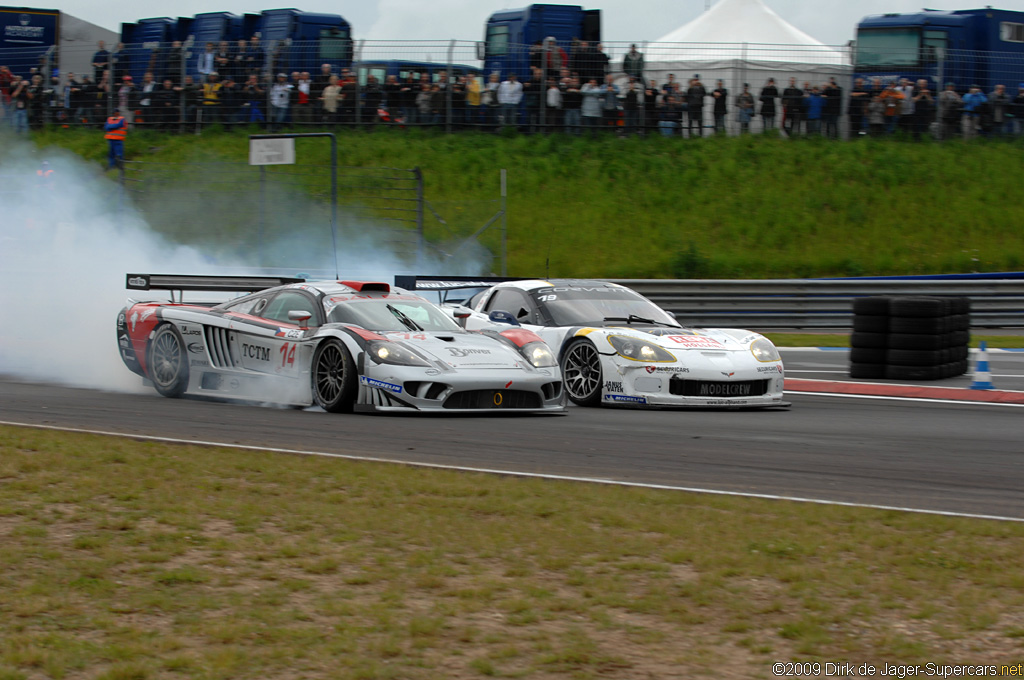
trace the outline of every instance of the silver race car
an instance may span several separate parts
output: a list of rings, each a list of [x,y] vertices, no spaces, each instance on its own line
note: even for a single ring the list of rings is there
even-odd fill
[[[418,295],[377,282],[337,281],[310,283],[301,280],[266,277],[206,277],[128,274],[127,287],[134,290],[171,290],[172,302],[133,302],[118,314],[117,331],[120,355],[127,367],[149,381],[164,396],[201,395],[303,406],[315,403],[327,411],[467,412],[504,410],[522,412],[564,412],[565,398],[557,362],[547,345],[533,332],[508,326],[480,325],[470,332],[460,326],[445,311]],[[221,304],[183,303],[183,291],[253,292]]]
[[[557,354],[569,399],[582,406],[609,405],[643,407],[776,407],[791,405],[783,400],[784,367],[774,343],[758,333],[736,329],[684,328],[674,317],[629,288],[609,282],[589,280],[517,280],[493,284],[459,304],[447,302],[445,306],[470,329],[488,327],[500,322],[530,330],[542,337]],[[416,282],[416,287],[426,290],[462,288],[486,282],[425,280]]]

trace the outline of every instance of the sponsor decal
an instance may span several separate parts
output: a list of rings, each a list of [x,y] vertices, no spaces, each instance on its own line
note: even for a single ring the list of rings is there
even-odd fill
[[[633,396],[612,394],[605,395],[605,400],[617,402],[622,402],[646,404],[647,402],[646,398]]]
[[[303,337],[305,331],[298,329],[293,329],[279,328],[275,333],[275,337],[281,337],[291,339],[299,339]]]
[[[505,386],[505,389],[508,389],[513,383],[513,381],[509,381]]]
[[[183,325],[179,327],[182,335],[201,335],[201,331],[197,330],[190,330],[187,326]]]
[[[709,337],[692,335],[672,335],[666,337],[670,340],[686,348],[697,349],[721,349],[723,346],[719,341]]]
[[[29,26],[30,19],[28,14],[21,14],[19,17],[19,26],[9,25],[5,27],[5,36],[8,38],[15,38],[41,40],[44,38],[44,27],[40,26]]]
[[[137,361],[134,353],[130,353],[126,350],[122,349],[121,352],[122,358],[127,362],[135,363]]]
[[[623,386],[622,382],[612,381],[606,381],[604,384],[604,389],[606,392],[623,393]]]
[[[724,397],[741,396],[749,396],[752,390],[752,385],[748,382],[742,383],[702,383],[699,387],[698,396]]]
[[[364,385],[390,391],[394,393],[401,393],[403,390],[402,386],[370,378],[364,376],[360,376],[360,382]]]
[[[117,322],[119,326],[123,326],[125,322],[125,315],[123,312],[119,314]]]
[[[493,282],[479,281],[452,282],[444,281],[416,281],[416,289],[446,289],[456,285],[460,287],[481,287],[485,288],[493,285]]]
[[[156,309],[151,307],[144,310],[139,318],[143,322],[155,313]]]
[[[491,350],[483,349],[467,349],[450,347],[445,349],[447,349],[453,357],[464,357],[472,355],[487,355],[491,354]]]
[[[671,367],[649,366],[645,366],[646,373],[689,373],[690,369],[687,367]]]
[[[758,373],[776,373],[783,374],[783,367],[780,363],[775,365],[767,366],[760,366],[756,369]]]
[[[722,371],[721,374],[726,377],[731,377],[735,375],[735,372],[726,372]]]
[[[209,362],[202,360],[193,359],[189,361],[191,367],[209,367]]]
[[[133,312],[130,318],[130,327],[132,332],[134,333],[135,329],[139,316],[137,312]]]
[[[130,343],[129,339],[127,335],[120,335],[119,338],[119,343],[120,347],[125,348],[130,348]]]
[[[192,342],[193,343],[188,343],[187,348],[190,353],[202,354],[205,350],[205,346],[198,343]]]
[[[246,343],[242,343],[242,352],[243,356],[261,361],[265,361],[269,362],[270,352],[269,348],[252,345]]]
[[[136,286],[147,286],[147,280],[142,277],[133,277],[128,280],[129,285]]]
[[[240,388],[240,381],[236,378],[232,378],[229,383],[230,390],[236,391]]]

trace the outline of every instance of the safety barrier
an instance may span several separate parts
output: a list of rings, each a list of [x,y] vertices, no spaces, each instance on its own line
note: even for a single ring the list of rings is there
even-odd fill
[[[724,280],[614,280],[620,284],[632,288],[674,314],[684,324],[696,326],[740,327],[758,329],[785,328],[808,328],[851,329],[853,325],[853,300],[860,297],[881,295],[942,296],[970,297],[972,327],[1024,327],[1024,278],[943,278]]]

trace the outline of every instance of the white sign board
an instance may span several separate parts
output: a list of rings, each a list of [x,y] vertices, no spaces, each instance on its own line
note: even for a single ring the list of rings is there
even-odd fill
[[[294,138],[275,138],[273,139],[250,139],[249,165],[270,165],[295,164]]]

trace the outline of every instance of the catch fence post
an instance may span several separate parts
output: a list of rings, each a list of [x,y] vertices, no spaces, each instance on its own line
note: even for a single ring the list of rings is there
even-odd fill
[[[424,215],[424,207],[425,203],[424,196],[423,175],[421,170],[418,166],[413,169],[413,173],[416,180],[416,214],[417,236],[417,272],[423,265],[425,250]]]
[[[507,173],[506,169],[501,169],[500,174],[500,192],[501,196],[500,200],[502,219],[502,252],[501,256],[502,260],[501,272],[501,276],[507,276],[508,253],[507,238],[507,206],[506,197],[507,193],[506,188],[507,184],[506,179]]]

